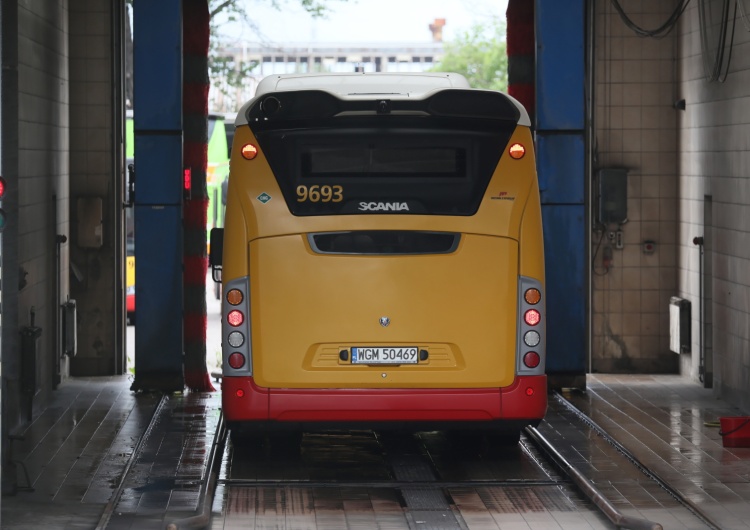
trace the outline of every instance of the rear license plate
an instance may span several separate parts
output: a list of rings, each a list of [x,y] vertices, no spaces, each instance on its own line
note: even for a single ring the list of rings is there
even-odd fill
[[[354,347],[351,349],[352,355],[352,364],[418,364],[418,347]]]

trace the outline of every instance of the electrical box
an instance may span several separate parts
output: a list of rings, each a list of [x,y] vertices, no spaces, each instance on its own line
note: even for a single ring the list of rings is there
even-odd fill
[[[597,171],[598,197],[598,220],[600,224],[606,225],[614,223],[617,224],[623,224],[627,219],[627,174],[628,170],[624,168],[604,168]]]
[[[677,297],[671,297],[669,309],[670,337],[670,350],[675,353],[689,353],[691,350],[691,328],[691,306],[690,301]]]
[[[79,197],[77,201],[78,241],[79,248],[90,248],[97,249],[102,247],[103,243],[103,210],[102,199],[99,197]]]
[[[76,355],[77,351],[77,317],[76,300],[70,299],[61,305],[62,323],[62,354],[72,357]]]

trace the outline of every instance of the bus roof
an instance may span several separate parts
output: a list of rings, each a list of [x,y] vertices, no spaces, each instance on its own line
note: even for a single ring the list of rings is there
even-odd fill
[[[412,96],[439,88],[470,88],[468,81],[461,74],[447,73],[427,73],[349,73],[272,75],[265,78],[260,82],[256,90],[256,97],[263,95],[270,92],[305,89],[323,89],[341,96],[354,95],[391,95]]]
[[[242,106],[237,115],[235,125],[239,126],[247,124],[246,112],[256,99],[270,93],[281,91],[310,90],[314,89],[327,91],[342,99],[381,98],[386,95],[390,99],[419,99],[444,89],[472,89],[463,75],[454,73],[434,72],[406,73],[382,73],[330,73],[280,74],[267,76],[257,86],[255,97]],[[531,126],[527,111],[518,101],[508,95],[504,94],[518,109],[520,113],[519,125]]]

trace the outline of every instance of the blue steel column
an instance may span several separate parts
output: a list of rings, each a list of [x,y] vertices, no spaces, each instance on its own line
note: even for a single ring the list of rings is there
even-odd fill
[[[584,386],[586,369],[586,290],[585,169],[585,0],[535,0],[536,66],[536,151],[541,193],[543,223],[545,235],[547,310],[547,371],[552,386]]]
[[[181,0],[136,0],[134,7],[134,117],[136,181],[135,228],[136,319],[135,342],[135,378],[133,390],[181,391],[184,385],[183,366],[182,195],[182,17]]]

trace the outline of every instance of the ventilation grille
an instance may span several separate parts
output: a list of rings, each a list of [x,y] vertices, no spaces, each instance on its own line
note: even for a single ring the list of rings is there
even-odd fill
[[[691,350],[691,335],[690,331],[691,309],[690,301],[677,297],[671,297],[669,309],[670,331],[670,350],[675,353],[689,353]]]
[[[311,247],[316,253],[327,254],[384,255],[446,254],[456,251],[460,238],[460,234],[450,233],[411,231],[350,231],[313,234],[308,236]]]

